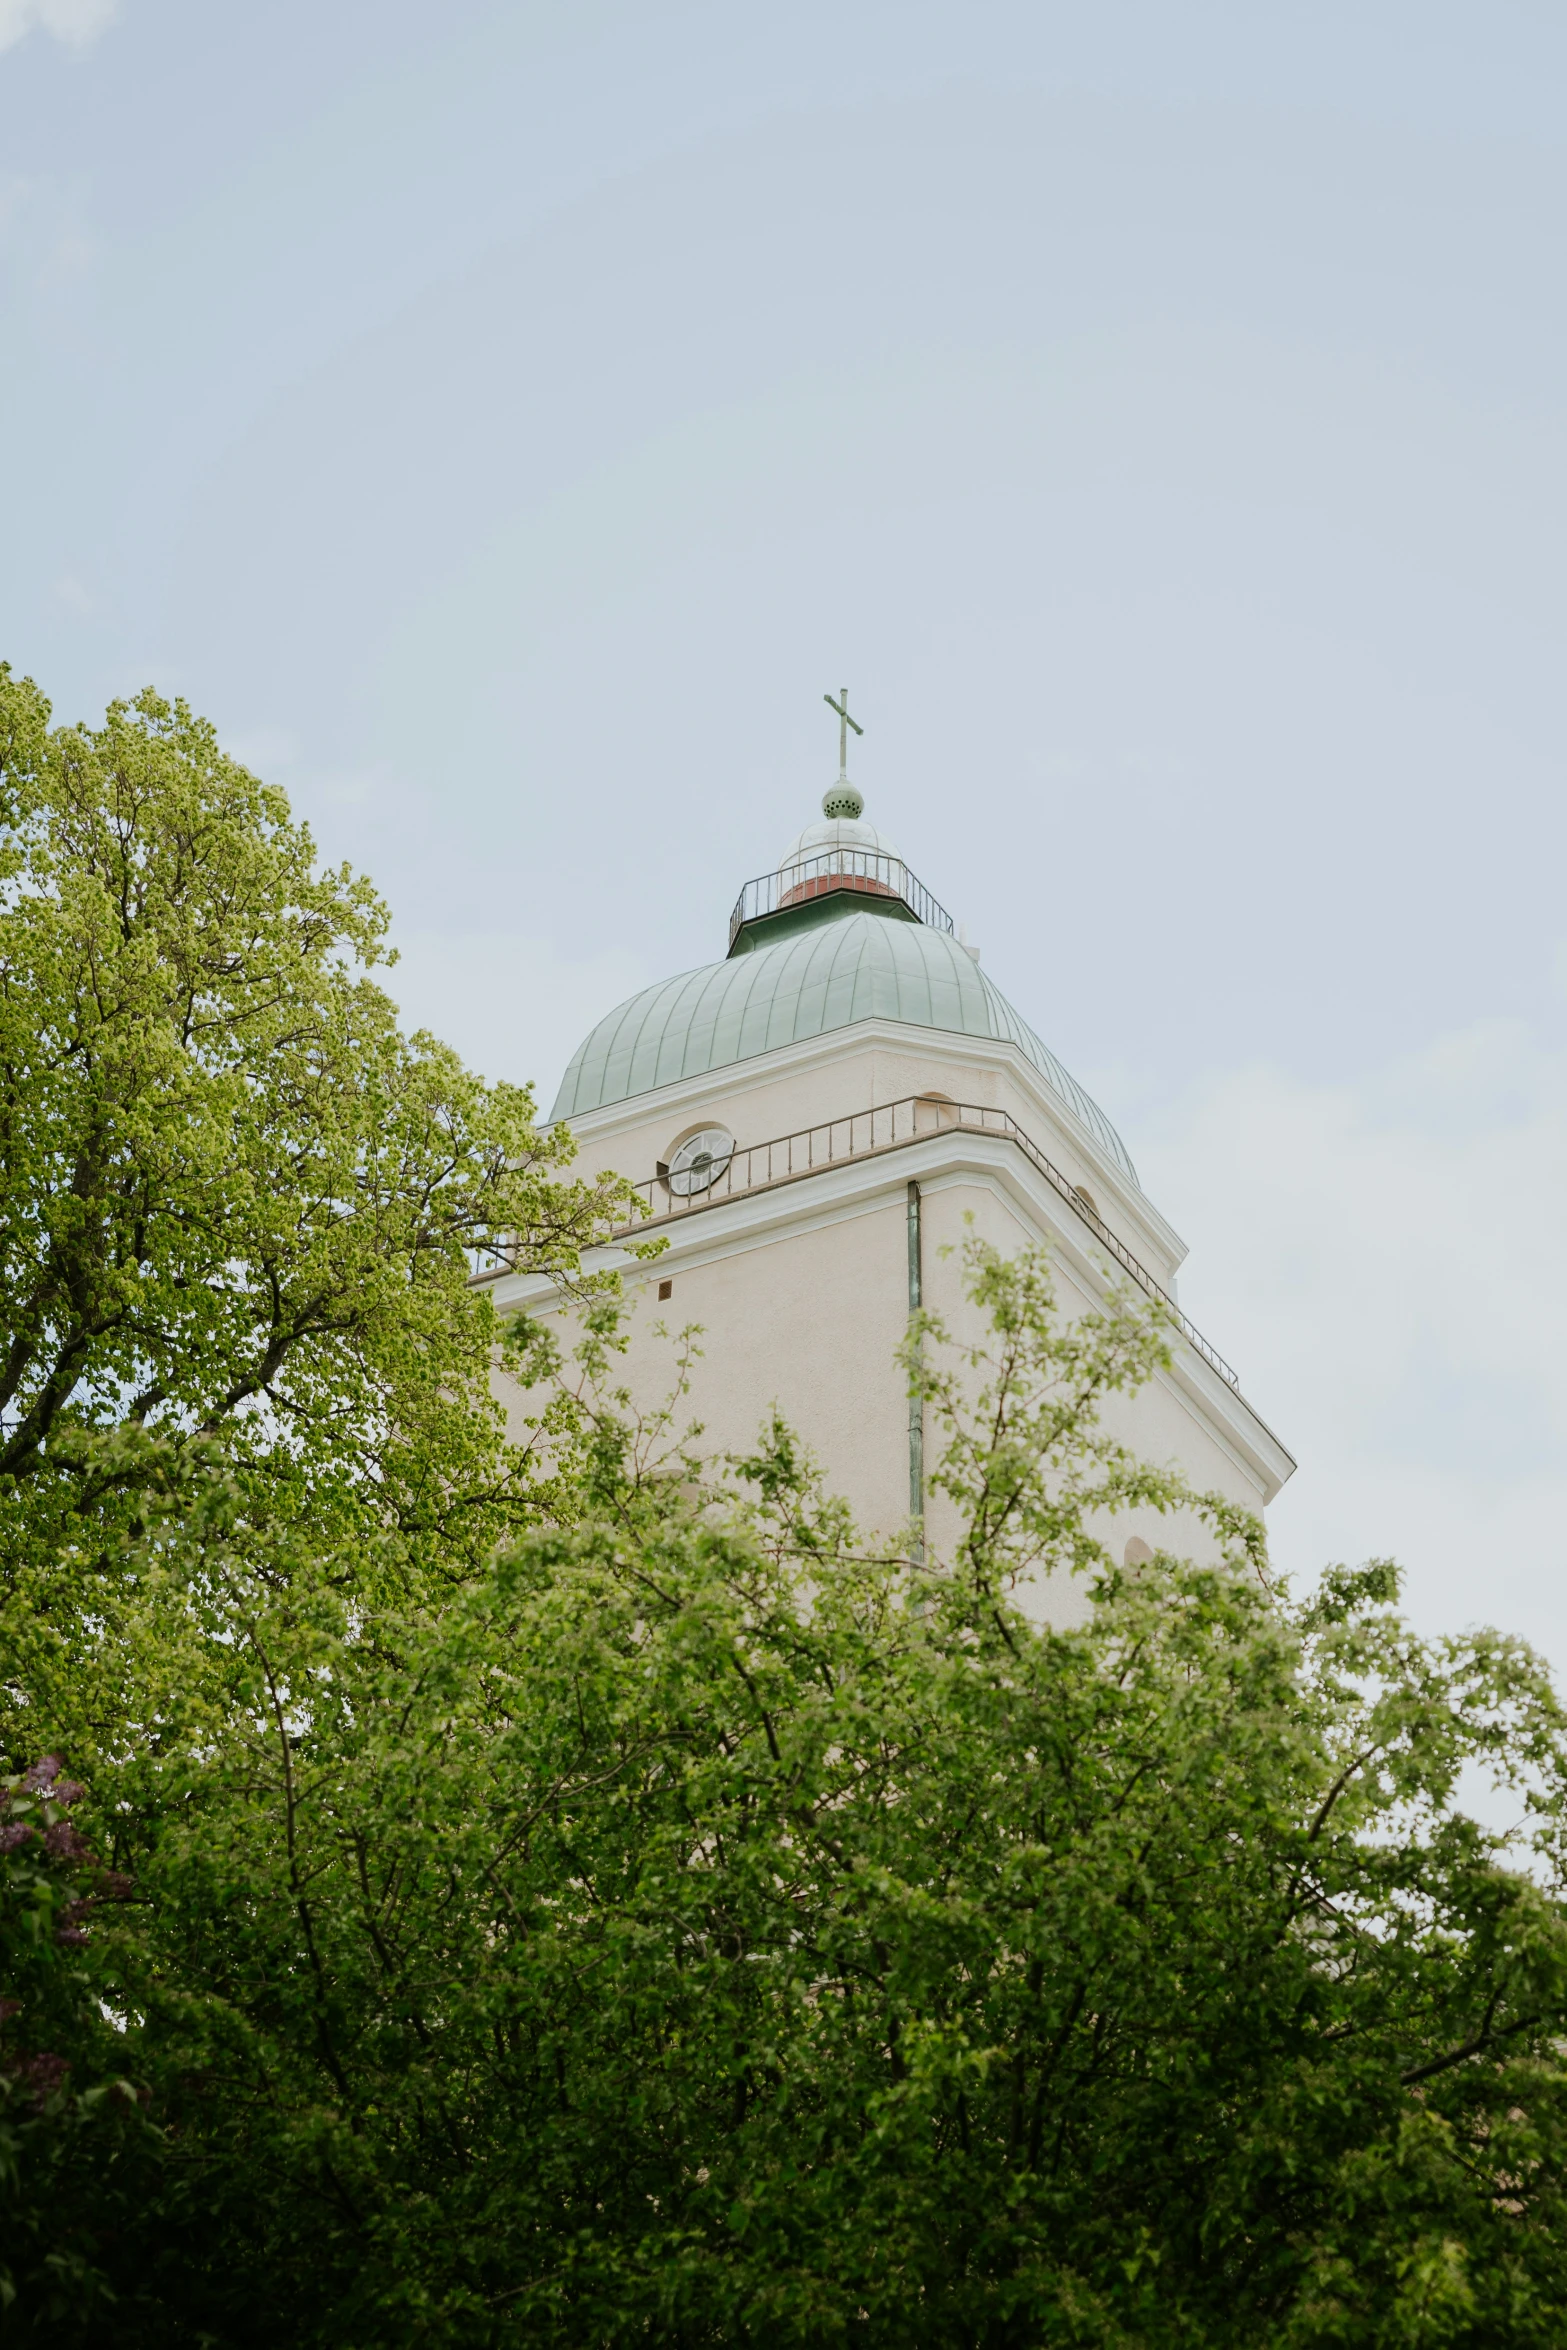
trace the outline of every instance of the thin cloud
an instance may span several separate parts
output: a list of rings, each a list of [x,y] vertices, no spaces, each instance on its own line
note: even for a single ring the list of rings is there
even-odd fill
[[[79,53],[92,45],[118,14],[119,0],[0,0],[0,53],[18,44],[35,28]]]
[[[1310,1083],[1273,1067],[1230,1072],[1176,1107],[1137,1153],[1143,1180],[1192,1244],[1181,1302],[1239,1365],[1246,1391],[1299,1458],[1300,1469],[1271,1512],[1276,1555],[1304,1578],[1329,1560],[1392,1552],[1406,1562],[1414,1611],[1433,1627],[1486,1619],[1530,1636],[1567,1669],[1567,1220],[1567,1054],[1528,1023],[1495,1020],[1450,1033],[1419,1054],[1333,1083]]]

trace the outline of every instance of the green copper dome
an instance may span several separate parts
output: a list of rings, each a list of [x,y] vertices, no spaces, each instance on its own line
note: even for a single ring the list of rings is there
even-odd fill
[[[566,1119],[871,1018],[1013,1044],[1020,1050],[1091,1134],[1109,1159],[1135,1184],[1135,1170],[1115,1129],[954,938],[913,918],[890,919],[869,900],[845,918],[842,898],[815,925],[643,990],[601,1020],[572,1058],[553,1108],[552,1119]]]

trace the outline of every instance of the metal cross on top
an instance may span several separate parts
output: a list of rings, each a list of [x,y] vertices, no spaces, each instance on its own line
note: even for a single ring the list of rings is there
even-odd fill
[[[846,776],[847,732],[851,727],[857,735],[863,735],[864,728],[848,714],[848,690],[846,685],[840,688],[840,699],[835,701],[830,693],[824,694],[824,699],[840,718],[840,774]]]

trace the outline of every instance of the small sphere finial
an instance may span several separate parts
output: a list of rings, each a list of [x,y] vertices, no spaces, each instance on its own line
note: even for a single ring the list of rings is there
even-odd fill
[[[825,793],[822,803],[823,815],[830,820],[858,820],[864,809],[863,796],[842,774],[835,784]]]

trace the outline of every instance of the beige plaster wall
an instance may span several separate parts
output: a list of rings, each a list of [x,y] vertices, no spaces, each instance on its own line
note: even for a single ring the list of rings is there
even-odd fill
[[[839,1222],[770,1239],[764,1244],[673,1270],[660,1259],[626,1279],[633,1308],[625,1380],[637,1397],[655,1401],[668,1393],[675,1359],[674,1335],[693,1323],[703,1326],[682,1416],[702,1423],[705,1452],[750,1452],[774,1405],[828,1471],[831,1484],[866,1526],[895,1527],[908,1515],[907,1400],[895,1353],[906,1327],[906,1244],[903,1200],[893,1198]],[[658,1281],[671,1270],[673,1296],[660,1303]]]
[[[671,1391],[681,1329],[703,1326],[678,1424],[701,1422],[704,1452],[748,1452],[774,1405],[809,1447],[866,1532],[891,1536],[907,1523],[909,1494],[908,1399],[896,1352],[907,1327],[907,1185],[895,1156],[875,1197],[867,1203],[821,1210],[816,1219],[757,1234],[723,1237],[719,1217],[692,1217],[678,1228],[682,1254],[625,1268],[631,1337],[621,1374],[644,1410],[656,1409]],[[990,1181],[958,1172],[921,1184],[923,1296],[960,1346],[984,1341],[984,1320],[965,1292],[964,1244],[978,1237],[1011,1254],[1046,1234]],[[1190,1480],[1260,1510],[1262,1491],[1171,1382],[1160,1379],[1130,1398],[1112,1398],[1104,1416],[1108,1430],[1146,1459],[1179,1467]],[[1130,1537],[1199,1557],[1213,1547],[1200,1525],[1140,1511],[1099,1530],[1118,1556]],[[957,1513],[944,1494],[929,1492],[926,1535],[936,1556],[951,1557],[961,1534]],[[1056,1263],[1059,1306],[1072,1318],[1097,1302],[1095,1290],[1058,1251]],[[1036,1590],[1026,1602],[1055,1622],[1071,1619],[1083,1602],[1070,1587]],[[931,1413],[926,1421],[927,1468],[933,1468],[944,1438]],[[656,1289],[667,1278],[674,1294],[661,1303]],[[556,1312],[565,1338],[573,1317]]]
[[[1060,1309],[1074,1317],[1102,1297],[1094,1235],[1006,1141],[977,1148],[957,1136],[940,1151],[889,1154],[886,1158],[668,1220],[669,1254],[622,1271],[632,1310],[621,1376],[646,1412],[665,1401],[675,1376],[678,1332],[695,1323],[702,1331],[679,1421],[701,1423],[706,1452],[748,1452],[774,1406],[808,1446],[867,1534],[894,1535],[907,1524],[909,1496],[908,1393],[896,1356],[908,1322],[907,1178],[921,1175],[924,1301],[965,1345],[983,1337],[980,1315],[964,1294],[964,1242],[978,1236],[1008,1254],[1041,1239],[1054,1245]],[[723,1124],[742,1149],[914,1095],[937,1095],[1007,1111],[1072,1183],[1084,1183],[1106,1223],[1170,1293],[1184,1247],[1155,1209],[1114,1167],[1015,1049],[882,1025],[783,1050],[586,1118],[579,1127],[579,1167],[645,1178],[695,1126]],[[1145,1460],[1178,1467],[1191,1482],[1259,1511],[1288,1461],[1194,1358],[1131,1397],[1108,1400],[1104,1426]],[[1130,1538],[1200,1557],[1213,1548],[1200,1524],[1141,1511],[1100,1530],[1118,1556]],[[503,1307],[550,1314],[568,1343],[573,1315],[537,1283],[496,1290]],[[953,1505],[928,1489],[927,1537],[937,1556],[951,1556],[960,1532]],[[1084,1605],[1080,1592],[1039,1587],[1029,1602],[1052,1621],[1069,1620]],[[926,1471],[934,1467],[943,1437],[927,1415]],[[1236,1409],[1263,1447],[1236,1436]]]

